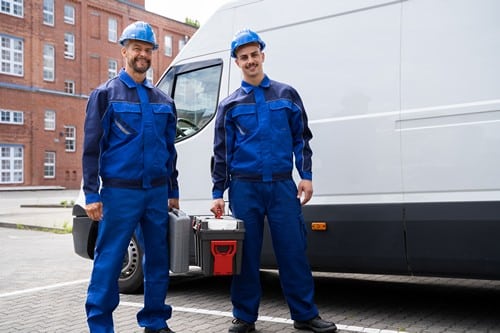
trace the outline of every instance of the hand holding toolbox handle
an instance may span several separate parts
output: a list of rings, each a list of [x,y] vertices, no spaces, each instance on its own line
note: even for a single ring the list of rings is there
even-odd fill
[[[221,198],[217,198],[219,199],[214,199],[212,206],[210,209],[210,211],[214,214],[215,218],[219,219],[222,218],[223,213],[224,211],[225,203],[223,199]]]

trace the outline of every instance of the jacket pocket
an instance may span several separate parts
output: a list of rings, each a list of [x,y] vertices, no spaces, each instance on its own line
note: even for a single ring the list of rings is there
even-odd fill
[[[279,132],[290,132],[289,116],[292,110],[292,103],[287,100],[277,100],[269,103],[269,108],[271,112],[271,122],[273,130]]]
[[[154,125],[155,131],[157,136],[163,138],[165,141],[164,137],[167,133],[168,127],[171,122],[175,122],[175,118],[172,107],[168,104],[152,104],[152,107],[154,119]]]
[[[135,136],[140,132],[141,128],[141,121],[142,117],[139,105],[124,103],[113,103],[112,105],[111,130],[112,134],[119,138],[124,139],[129,139]]]
[[[239,106],[233,110],[232,115],[235,125],[239,134],[243,136],[247,135],[254,132],[258,130],[258,116],[256,110],[256,106],[252,104],[250,105],[245,105]]]

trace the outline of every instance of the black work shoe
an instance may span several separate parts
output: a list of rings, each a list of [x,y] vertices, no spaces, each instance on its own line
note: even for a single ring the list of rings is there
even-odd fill
[[[248,323],[244,321],[237,318],[234,318],[232,322],[233,325],[229,328],[228,332],[231,333],[244,333],[251,332],[255,331],[255,324],[253,323]]]
[[[299,329],[305,330],[309,330],[318,333],[332,333],[337,331],[337,327],[336,326],[333,322],[323,320],[320,316],[319,316],[307,321],[294,321],[294,328]]]
[[[164,327],[166,328],[158,329],[158,330],[146,328],[144,329],[144,333],[176,333],[169,328],[170,327]]]

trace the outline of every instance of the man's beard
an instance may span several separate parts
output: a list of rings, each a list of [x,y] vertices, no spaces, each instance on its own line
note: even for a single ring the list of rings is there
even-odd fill
[[[139,60],[137,59],[139,58],[135,58],[130,61],[129,60],[129,65],[135,72],[140,73],[142,74],[147,72],[151,65],[151,61],[146,59],[143,60],[147,62],[147,66],[145,67],[140,67],[136,65]]]

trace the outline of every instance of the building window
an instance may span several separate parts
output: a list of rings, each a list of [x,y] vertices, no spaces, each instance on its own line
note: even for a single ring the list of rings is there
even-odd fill
[[[178,47],[179,51],[183,49],[182,48],[185,46],[187,39],[187,37],[180,39],[178,43]]]
[[[9,124],[13,124],[22,125],[24,122],[24,117],[23,112],[19,111],[1,110],[0,111],[0,123]]]
[[[108,61],[108,79],[110,79],[116,76],[118,72],[118,64],[116,60],[111,59],[109,60]]]
[[[64,82],[65,86],[64,87],[64,92],[70,94],[75,94],[75,85],[74,81],[67,80],[65,81]]]
[[[2,184],[23,183],[23,147],[18,145],[0,145],[0,161],[1,167],[0,171],[1,175],[0,178],[0,183]]]
[[[44,178],[55,178],[56,158],[56,152],[47,151],[45,152],[44,161]]]
[[[54,81],[55,75],[55,50],[53,45],[48,44],[44,44],[43,53],[43,79],[46,81]]]
[[[65,58],[72,59],[76,58],[75,57],[75,49],[74,34],[72,33],[65,33],[64,36],[64,43],[65,47],[64,54]]]
[[[56,127],[56,115],[55,111],[51,110],[46,110],[44,116],[44,129],[54,131]]]
[[[116,43],[118,38],[117,36],[118,32],[117,21],[115,18],[109,18],[108,21],[108,41]]]
[[[165,36],[164,39],[165,55],[168,56],[172,56],[172,36]]]
[[[54,26],[54,0],[43,0],[43,23],[47,25]]]
[[[18,76],[24,76],[23,61],[23,40],[21,39],[8,37],[6,36],[1,36],[1,44],[0,48],[1,56],[1,68],[0,73]]]
[[[64,22],[70,24],[74,25],[75,23],[75,9],[73,6],[69,5],[65,5],[64,8]]]
[[[65,150],[68,152],[72,152],[76,151],[76,127],[74,126],[66,126],[64,127],[65,131]]]
[[[11,15],[19,17],[23,17],[23,0],[1,0],[0,12],[2,13]]]

